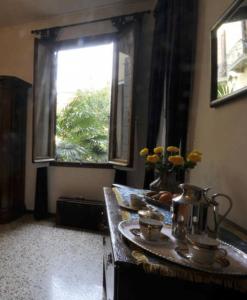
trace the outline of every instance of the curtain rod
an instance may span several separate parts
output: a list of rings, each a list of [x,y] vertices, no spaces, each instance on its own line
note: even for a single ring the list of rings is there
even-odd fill
[[[109,20],[113,20],[117,18],[123,18],[127,17],[140,15],[144,14],[148,14],[152,11],[150,10],[146,10],[148,11],[145,11],[134,13],[123,15],[121,15],[110,17],[94,20],[77,23],[60,26],[58,26],[47,28],[40,29],[34,30],[31,31],[31,34],[39,34],[45,31],[62,29],[65,28],[88,24],[100,22]]]

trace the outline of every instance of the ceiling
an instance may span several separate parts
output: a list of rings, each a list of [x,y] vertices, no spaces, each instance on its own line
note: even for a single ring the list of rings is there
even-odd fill
[[[124,3],[142,2],[144,0],[79,0],[9,0],[5,1],[1,1],[0,8],[0,26],[9,26],[14,25],[21,24],[59,15],[69,14],[78,12],[86,9],[97,8],[104,6],[115,4]]]

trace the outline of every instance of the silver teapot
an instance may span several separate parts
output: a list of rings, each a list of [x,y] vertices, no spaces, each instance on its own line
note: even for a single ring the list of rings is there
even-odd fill
[[[209,188],[204,189],[193,185],[187,184],[180,184],[179,187],[183,192],[179,195],[173,198],[172,203],[171,209],[172,215],[172,234],[176,237],[180,239],[184,237],[185,233],[194,234],[201,234],[206,233],[212,237],[216,238],[218,233],[219,226],[229,213],[232,208],[232,201],[230,197],[224,194],[219,193],[215,194],[210,197],[208,194]],[[219,216],[218,212],[218,208],[219,204],[215,199],[221,197],[227,200],[229,205],[227,209],[223,215]],[[213,214],[212,220],[210,220],[210,215],[209,210],[211,210]],[[210,226],[210,221],[214,224]],[[181,231],[183,234],[181,235]]]

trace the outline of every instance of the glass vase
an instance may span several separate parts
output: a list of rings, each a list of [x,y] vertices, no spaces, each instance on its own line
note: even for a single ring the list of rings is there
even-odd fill
[[[174,172],[165,171],[161,172],[156,172],[157,175],[155,176],[157,177],[149,186],[150,190],[159,192],[160,191],[168,191],[172,193],[177,193],[179,190],[178,185],[179,183],[176,178],[176,173]]]

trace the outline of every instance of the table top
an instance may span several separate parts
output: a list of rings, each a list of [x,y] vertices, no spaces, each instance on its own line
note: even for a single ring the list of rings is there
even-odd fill
[[[121,214],[120,213],[120,209],[115,194],[112,189],[112,188],[105,187],[104,192],[106,207],[108,222],[110,232],[112,247],[113,254],[115,263],[129,263],[134,264],[135,262],[131,254],[131,249],[126,244],[123,240],[121,234],[118,229],[118,225],[122,220]]]
[[[129,244],[127,244],[125,240],[123,240],[122,236],[118,229],[118,225],[122,220],[122,209],[119,207],[116,196],[112,188],[106,187],[104,189],[105,200],[109,227],[112,245],[114,260],[116,263],[120,263],[137,264],[131,254],[132,250]],[[245,237],[242,232],[239,238],[238,230],[233,226],[226,226],[228,228],[222,227],[219,232],[219,238],[227,243],[232,245],[246,253],[247,253],[247,234]],[[123,198],[128,196],[130,193],[139,192],[143,192],[143,190],[134,189],[132,188],[119,185],[116,185]],[[166,210],[165,214],[169,224],[172,220],[169,218],[170,212]],[[156,263],[164,263],[164,261],[158,258],[153,258],[151,259],[158,262]],[[135,213],[131,212],[129,213],[132,215]],[[231,231],[228,229],[231,227]],[[170,264],[166,262],[165,263]]]

